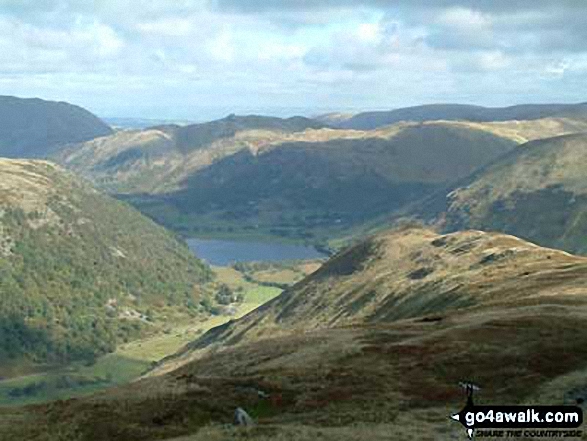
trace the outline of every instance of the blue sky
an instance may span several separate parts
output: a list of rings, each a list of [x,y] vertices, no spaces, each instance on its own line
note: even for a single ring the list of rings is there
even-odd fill
[[[323,112],[386,109],[433,102],[457,102],[496,106],[532,102],[587,102],[587,0],[476,0],[172,0],[0,0],[0,94],[71,101],[104,116],[128,116],[152,118],[211,119],[230,113],[264,113],[284,116],[298,113],[310,115]]]

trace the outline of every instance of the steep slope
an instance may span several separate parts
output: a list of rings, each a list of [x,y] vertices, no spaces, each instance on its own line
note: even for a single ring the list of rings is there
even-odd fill
[[[418,122],[436,120],[460,120],[481,122],[519,120],[531,120],[552,117],[575,117],[585,119],[587,115],[587,103],[580,104],[556,104],[522,105],[500,108],[489,108],[478,106],[454,104],[441,104],[427,105],[404,108],[388,111],[366,112],[355,115],[336,124],[337,127],[350,129],[369,130],[404,121],[413,121]]]
[[[18,158],[46,157],[57,150],[61,146],[71,143],[77,143],[112,134],[112,129],[98,118],[83,108],[62,102],[54,102],[37,99],[23,99],[7,96],[0,96],[0,156]]]
[[[192,256],[189,250],[169,233],[124,204],[99,193],[87,184],[49,162],[0,159],[0,330],[0,369],[12,360],[25,360],[37,362],[58,362],[82,358],[90,359],[99,354],[113,350],[117,343],[157,329],[165,316],[205,312],[199,303],[206,295],[204,285],[210,278],[209,269]]]
[[[59,158],[59,162],[85,176],[109,191],[123,195],[141,210],[165,225],[185,234],[204,233],[263,234],[300,239],[313,239],[331,235],[383,213],[387,213],[467,175],[478,167],[488,163],[515,146],[518,141],[518,130],[495,136],[495,128],[473,127],[460,123],[440,122],[420,124],[400,124],[372,132],[307,128],[308,120],[298,119],[281,121],[280,130],[271,129],[274,119],[261,119],[266,128],[240,130],[233,134],[234,124],[219,130],[207,127],[203,134],[193,134],[202,127],[185,128],[194,136],[179,135],[176,128],[163,127],[141,132],[121,133],[76,147]],[[258,123],[254,120],[235,124],[250,127]]]
[[[0,437],[38,441],[59,438],[86,441],[143,441],[161,439],[184,441],[247,439],[266,441],[280,439],[341,441],[372,440],[452,440],[467,437],[462,427],[448,416],[464,407],[466,397],[458,383],[466,379],[482,386],[477,399],[484,404],[576,404],[586,401],[587,335],[583,328],[587,315],[587,259],[535,246],[510,236],[472,231],[443,236],[424,230],[403,230],[378,236],[334,257],[325,267],[265,307],[200,339],[201,346],[215,342],[209,349],[167,363],[170,372],[91,397],[24,409],[0,410]],[[253,428],[230,428],[236,406],[244,407],[257,421]]]
[[[188,178],[183,189],[165,196],[166,202],[171,203],[180,213],[212,216],[216,219],[259,226],[279,235],[306,238],[312,231],[327,227],[342,230],[351,225],[360,224],[380,214],[393,211],[411,200],[417,199],[433,190],[469,173],[509,150],[514,145],[507,140],[483,132],[438,124],[432,125],[395,128],[387,137],[352,140],[341,139],[317,143],[305,141],[294,143],[284,143],[274,148],[253,152],[245,150],[219,161]]]
[[[413,208],[409,214],[438,222],[445,231],[472,228],[500,231],[519,236],[543,245],[583,254],[587,253],[587,183],[586,174],[587,134],[575,134],[530,142],[501,158],[497,162],[465,179],[448,195],[440,194]]]

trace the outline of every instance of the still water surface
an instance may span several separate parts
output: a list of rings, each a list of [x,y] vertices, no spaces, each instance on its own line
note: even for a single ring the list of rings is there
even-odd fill
[[[223,240],[203,239],[191,238],[186,240],[191,250],[200,258],[206,261],[210,264],[220,266],[226,266],[238,262],[263,261],[276,261],[309,259],[326,258],[324,254],[309,246],[287,244],[271,242],[250,242]]]

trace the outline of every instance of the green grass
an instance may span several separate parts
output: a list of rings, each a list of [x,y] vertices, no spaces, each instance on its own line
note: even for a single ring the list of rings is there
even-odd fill
[[[230,319],[238,318],[259,306],[262,302],[255,301],[247,299],[245,303],[239,305],[236,309],[234,316],[214,316],[202,321],[187,323],[168,328],[165,332],[152,337],[134,341],[120,347],[116,353],[120,356],[150,364],[172,354],[173,354],[205,332],[210,329],[225,323]],[[264,296],[260,295],[256,295],[257,299],[267,298],[268,300],[272,298],[267,292]],[[273,291],[272,296],[277,295]],[[250,298],[255,299],[255,295]]]
[[[262,304],[274,298],[282,292],[282,290],[278,288],[268,287],[258,287],[258,288],[245,292],[245,300],[247,303],[258,304]]]

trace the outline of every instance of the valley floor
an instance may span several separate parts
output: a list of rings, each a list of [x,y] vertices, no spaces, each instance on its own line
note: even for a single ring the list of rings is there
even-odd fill
[[[130,342],[119,346],[115,352],[99,358],[94,364],[74,363],[64,366],[53,366],[42,372],[19,375],[0,381],[0,406],[16,406],[84,396],[112,387],[125,384],[137,378],[159,360],[174,353],[203,333],[232,319],[239,318],[282,292],[280,288],[265,286],[250,279],[245,279],[245,274],[229,267],[214,267],[219,282],[226,284],[233,290],[242,290],[244,297],[244,302],[231,307],[231,314],[214,316],[199,322],[172,323],[161,333],[143,339]],[[277,283],[289,284],[302,277],[298,274],[285,271],[267,273],[272,275]]]

